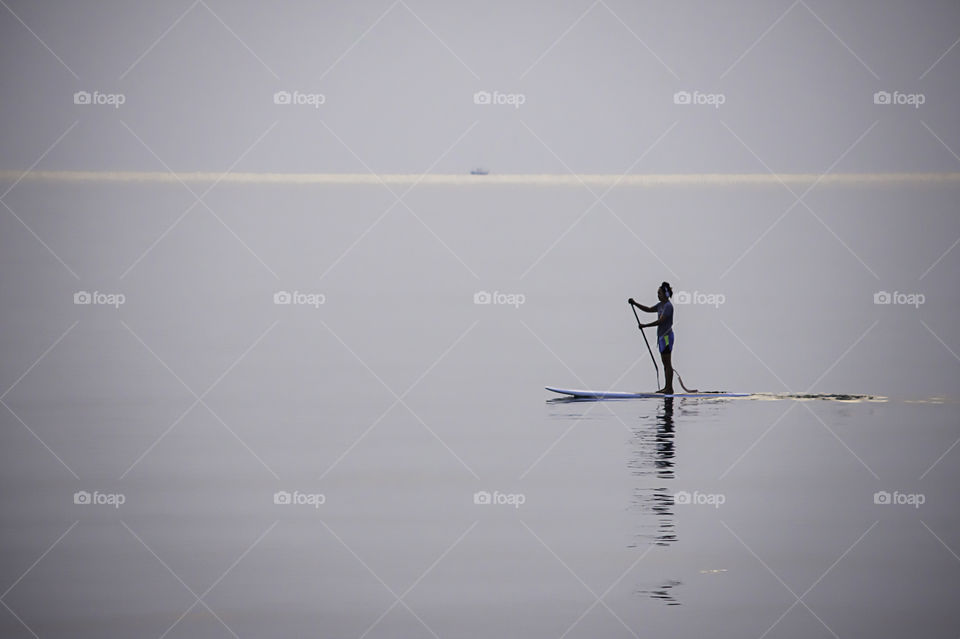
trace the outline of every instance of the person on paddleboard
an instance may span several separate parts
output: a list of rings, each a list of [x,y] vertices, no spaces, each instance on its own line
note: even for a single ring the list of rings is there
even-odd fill
[[[657,313],[657,320],[647,324],[640,324],[640,328],[657,326],[657,342],[664,368],[665,378],[665,387],[656,391],[659,393],[674,394],[672,383],[673,379],[672,350],[674,343],[674,334],[672,329],[673,321],[673,306],[670,300],[672,296],[672,289],[669,282],[663,281],[657,291],[659,301],[656,305],[649,307],[638,303],[632,298],[628,299],[629,304],[645,312],[652,313]]]

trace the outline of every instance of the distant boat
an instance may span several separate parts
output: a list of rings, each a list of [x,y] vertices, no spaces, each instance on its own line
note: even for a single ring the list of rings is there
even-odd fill
[[[480,168],[475,168],[470,171],[471,176],[472,175],[488,175],[489,173],[490,172],[486,169]]]

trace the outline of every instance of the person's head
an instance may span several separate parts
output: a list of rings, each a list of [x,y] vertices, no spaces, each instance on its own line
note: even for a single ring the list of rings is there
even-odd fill
[[[668,282],[663,281],[657,291],[658,299],[662,302],[667,301],[672,295],[672,288]]]

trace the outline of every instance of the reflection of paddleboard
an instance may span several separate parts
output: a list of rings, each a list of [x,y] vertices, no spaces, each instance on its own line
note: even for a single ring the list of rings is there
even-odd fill
[[[691,398],[730,397],[748,397],[749,393],[705,392],[669,394],[646,392],[627,392],[605,391],[561,389],[550,387],[544,387],[548,390],[560,394],[578,398],[603,399],[625,399],[648,398],[682,398],[687,397]]]

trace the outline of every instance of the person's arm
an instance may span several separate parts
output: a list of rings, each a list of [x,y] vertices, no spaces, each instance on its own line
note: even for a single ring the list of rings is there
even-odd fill
[[[658,326],[666,322],[672,321],[672,315],[673,313],[671,305],[666,305],[663,314],[659,315],[657,320],[646,324],[641,324],[641,328],[652,327]],[[652,310],[656,311],[658,310],[656,307]]]
[[[629,304],[636,307],[645,312],[652,313],[658,312],[657,311],[656,307],[649,307],[636,302],[632,297],[628,301]]]

